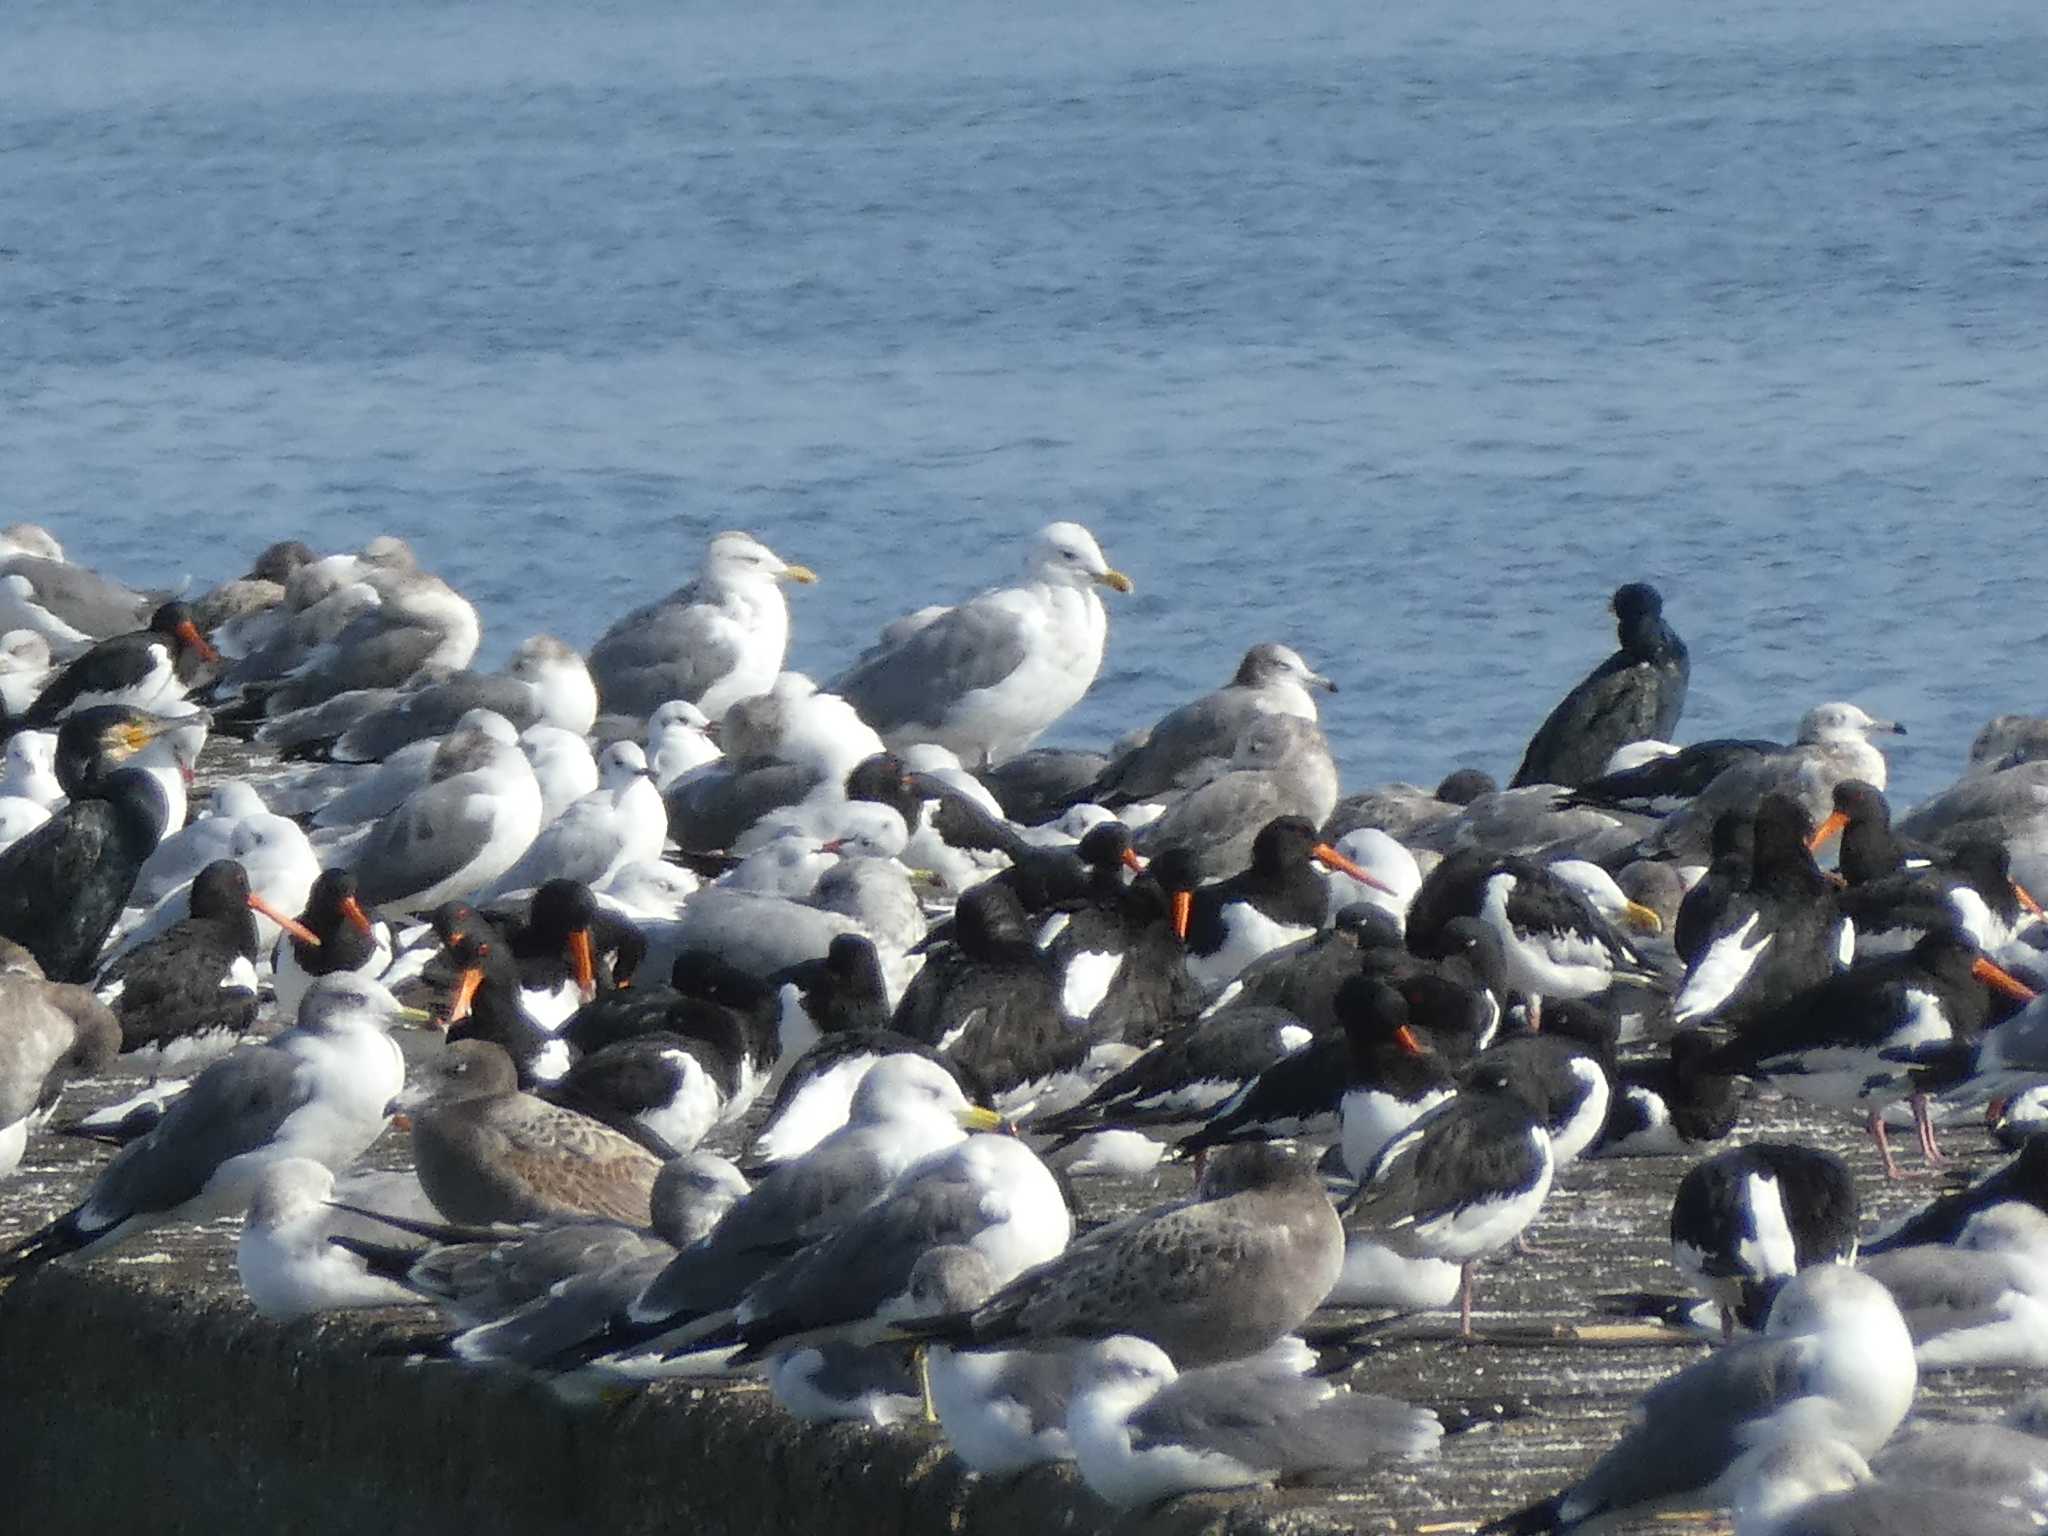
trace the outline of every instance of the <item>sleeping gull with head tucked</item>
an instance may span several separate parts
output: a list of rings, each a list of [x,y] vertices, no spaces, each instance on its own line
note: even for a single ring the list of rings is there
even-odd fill
[[[1299,1477],[1349,1473],[1388,1459],[1431,1455],[1444,1431],[1435,1415],[1393,1399],[1349,1391],[1264,1357],[1181,1373],[1167,1353],[1146,1339],[1125,1335],[1104,1340],[1085,1353],[1075,1368],[1075,1388],[1068,1410],[1068,1434],[1081,1477],[1098,1496],[1118,1508],[1145,1505],[1186,1492],[1235,1488]]]
[[[1108,617],[1095,587],[1129,593],[1131,579],[1110,567],[1092,533],[1074,522],[1055,522],[1036,535],[1022,584],[987,591],[958,606],[928,610],[890,626],[881,640],[831,685],[893,747],[931,741],[949,748],[970,768],[983,768],[1020,753],[1083,696],[1101,668]]]

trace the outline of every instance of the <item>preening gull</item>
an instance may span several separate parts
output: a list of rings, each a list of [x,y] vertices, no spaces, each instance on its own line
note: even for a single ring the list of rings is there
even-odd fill
[[[1131,579],[1109,566],[1092,534],[1076,523],[1056,522],[1043,529],[1034,541],[1022,585],[988,591],[956,607],[931,610],[898,622],[831,687],[893,746],[936,741],[974,769],[1000,762],[1022,751],[1084,695],[1101,667],[1108,618],[1095,587],[1128,593]]]
[[[1880,1283],[1843,1266],[1823,1265],[1795,1277],[1775,1299],[1762,1338],[1727,1345],[1655,1386],[1639,1405],[1635,1424],[1577,1483],[1557,1495],[1482,1527],[1482,1536],[1517,1536],[1610,1529],[1627,1517],[1682,1503],[1692,1506],[1725,1504],[1734,1492],[1735,1472],[1745,1448],[1803,1432],[1832,1433],[1866,1456],[1883,1444],[1906,1416],[1917,1382],[1911,1338],[1895,1304]]]
[[[24,1239],[0,1261],[0,1275],[20,1273],[73,1252],[89,1257],[168,1221],[205,1219],[244,1213],[263,1168],[286,1157],[304,1156],[335,1169],[354,1161],[380,1133],[404,1080],[404,1063],[387,1029],[408,1014],[380,984],[353,976],[327,978],[308,993],[294,1028],[261,1046],[246,1047],[212,1064],[171,1104],[154,1130],[120,1150],[78,1206]]]
[[[789,618],[781,581],[809,584],[817,579],[809,568],[788,563],[747,533],[727,531],[711,538],[697,578],[667,597],[633,611],[612,625],[591,650],[589,663],[606,711],[645,718],[667,701],[681,699],[697,706],[711,721],[719,720],[734,702],[768,690],[780,670],[787,645]]]
[[[1250,1486],[1287,1477],[1306,1478],[1351,1473],[1386,1459],[1429,1455],[1444,1433],[1435,1415],[1389,1398],[1353,1393],[1264,1358],[1180,1373],[1166,1352],[1144,1338],[1125,1335],[1102,1340],[1080,1357],[1068,1411],[1068,1434],[1081,1477],[1098,1496],[1118,1507],[1144,1505],[1185,1492]]]

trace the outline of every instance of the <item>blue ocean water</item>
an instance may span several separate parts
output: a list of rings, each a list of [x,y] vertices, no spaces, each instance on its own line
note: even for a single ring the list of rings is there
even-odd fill
[[[140,582],[213,581],[284,535],[335,548],[397,530],[485,610],[488,662],[540,627],[586,643],[619,611],[685,578],[707,532],[744,525],[825,577],[797,595],[792,662],[826,678],[891,615],[1006,576],[1020,536],[1055,516],[1086,521],[1139,588],[1115,608],[1105,675],[1054,739],[1099,742],[1220,680],[1251,641],[1289,639],[1344,684],[1326,717],[1349,781],[1435,777],[1468,761],[1505,774],[1549,704],[1613,642],[1603,599],[1620,580],[1655,579],[1696,656],[1687,734],[1783,734],[1806,704],[1843,696],[1909,723],[1893,785],[1906,799],[1946,781],[1989,712],[2040,708],[2039,516],[2048,487],[2048,13],[2029,0],[1832,7],[1754,0],[1647,15],[1583,0],[925,2],[257,5],[33,0],[10,8],[0,88],[0,515],[49,523],[78,555]]]

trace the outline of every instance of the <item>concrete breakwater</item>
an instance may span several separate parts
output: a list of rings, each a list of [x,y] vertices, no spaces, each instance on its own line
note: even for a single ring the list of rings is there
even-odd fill
[[[6,1446],[7,1527],[21,1531],[293,1532],[300,1536],[439,1536],[470,1529],[529,1536],[588,1531],[620,1536],[689,1531],[715,1536],[809,1533],[1019,1536],[1095,1531],[1116,1523],[1072,1479],[1038,1471],[1012,1484],[975,1484],[929,1435],[877,1434],[852,1426],[800,1426],[754,1387],[666,1388],[593,1410],[570,1409],[521,1380],[371,1357],[365,1347],[390,1329],[355,1318],[280,1327],[257,1318],[232,1295],[174,1272],[102,1268],[44,1273],[0,1298],[0,1445]],[[1350,1524],[1316,1512],[1191,1499],[1117,1527],[1149,1536],[1319,1536]]]

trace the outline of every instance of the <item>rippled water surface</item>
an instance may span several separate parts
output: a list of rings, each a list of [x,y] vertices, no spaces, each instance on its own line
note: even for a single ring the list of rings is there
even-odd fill
[[[2031,2],[1835,7],[1743,0],[1678,18],[1580,2],[921,4],[326,6],[18,4],[0,62],[0,514],[49,522],[76,552],[135,580],[213,580],[280,535],[334,548],[397,529],[486,610],[488,661],[538,627],[588,642],[615,612],[685,577],[708,531],[746,525],[826,578],[797,596],[793,663],[827,677],[890,615],[1006,575],[1017,536],[1058,515],[1087,521],[1140,590],[1116,607],[1105,677],[1057,737],[1101,740],[1220,679],[1251,640],[1288,638],[1344,683],[1328,719],[1349,779],[1434,776],[1467,760],[1505,773],[1553,698],[1612,644],[1603,598],[1622,579],[1658,580],[1696,656],[1689,734],[1778,734],[1817,699],[1846,696],[1911,724],[1894,781],[1909,797],[1947,780],[1985,714],[2041,707],[2040,520],[2048,472],[2048,14]]]

